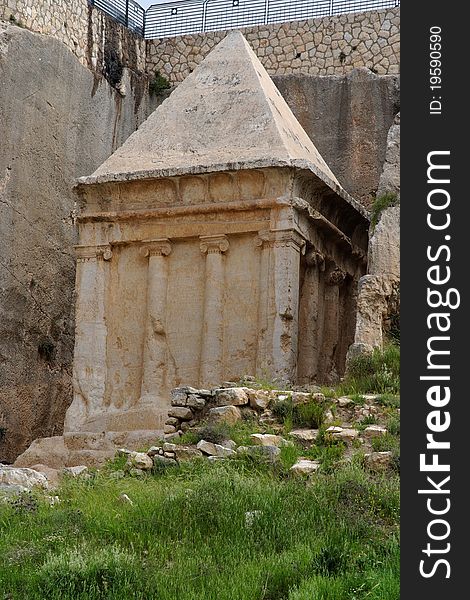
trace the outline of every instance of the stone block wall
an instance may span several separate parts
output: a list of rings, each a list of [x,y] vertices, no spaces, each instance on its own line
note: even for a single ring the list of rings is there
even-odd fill
[[[345,74],[357,67],[367,67],[379,75],[399,73],[400,49],[400,9],[387,10],[341,15],[280,24],[257,26],[241,29],[270,75],[299,74],[326,75]],[[225,36],[225,32],[210,32],[199,34],[147,41],[147,70],[160,72],[175,84],[181,82],[204,58],[217,43]]]
[[[52,37],[64,43],[82,63],[96,72],[104,72],[111,80],[120,67],[127,67],[136,72],[145,72],[146,41],[99,10],[90,6],[87,0],[3,0],[0,10],[0,20],[11,21],[31,31]]]
[[[152,73],[159,71],[174,84],[181,82],[225,35],[225,32],[212,32],[161,39],[145,40],[119,24],[101,11],[90,6],[87,0],[5,0],[0,9],[0,20],[14,19],[30,30],[57,38],[61,41],[87,66],[97,72],[113,70],[114,56],[109,57],[111,47],[118,54],[120,63],[136,71]],[[340,15],[287,23],[248,27],[242,30],[270,75],[302,74],[319,75],[332,75],[349,73],[354,67],[367,67],[379,75],[399,73],[400,49],[400,8]]]

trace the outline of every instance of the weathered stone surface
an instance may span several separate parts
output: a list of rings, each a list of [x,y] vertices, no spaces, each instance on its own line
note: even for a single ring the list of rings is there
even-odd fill
[[[371,426],[367,426],[363,432],[363,436],[367,438],[379,437],[387,433],[387,429],[381,426],[377,425],[369,425]]]
[[[260,434],[258,433],[250,435],[250,438],[253,444],[261,446],[270,446],[281,447],[286,446],[292,444],[281,436],[270,434]]]
[[[153,458],[154,465],[157,466],[169,467],[170,466],[177,466],[178,464],[176,460],[172,458],[170,458],[163,456],[155,455]]]
[[[308,476],[314,473],[319,469],[320,465],[320,461],[314,461],[306,459],[300,459],[290,468],[290,472],[296,475],[303,476]]]
[[[126,468],[130,469],[134,468],[142,470],[150,470],[153,466],[153,462],[152,458],[145,453],[139,452],[132,452],[129,456],[126,463]]]
[[[279,93],[246,40],[239,31],[231,31],[172,94],[168,102],[164,102],[126,142],[88,178],[83,178],[82,182],[91,184],[101,182],[204,172],[220,170],[224,166],[242,165],[246,168],[263,166],[302,165],[311,170],[328,185],[341,190],[336,178]],[[230,129],[221,130],[219,119],[214,119],[214,114],[225,115],[231,124]],[[197,110],[187,110],[201,94],[205,102],[198,102]],[[175,130],[174,114],[180,114],[184,119]],[[272,106],[276,107],[279,118],[273,119]],[[209,78],[211,82],[210,89],[207,83]],[[237,95],[243,102],[236,101]],[[246,120],[247,112],[251,118]]]
[[[249,399],[245,388],[227,388],[225,389],[221,389],[215,390],[215,400],[217,405],[222,406],[241,406],[249,404]]]
[[[20,486],[23,488],[30,490],[36,487],[47,489],[48,487],[48,481],[44,474],[41,473],[28,468],[21,468],[11,467],[4,465],[0,465],[0,484],[9,485]]]
[[[165,425],[164,428],[164,434],[168,434],[175,433],[177,430],[175,426],[171,425]]]
[[[293,438],[293,439],[302,443],[313,443],[316,439],[318,435],[318,429],[300,429],[298,430],[293,430],[289,432],[289,436]]]
[[[178,445],[176,444],[165,442],[163,445],[163,452],[175,452],[178,447]]]
[[[359,280],[355,341],[349,352],[350,357],[370,351],[374,348],[382,348],[386,329],[386,319],[391,314],[399,312],[400,250],[400,206],[392,206],[383,211],[370,237],[368,255],[368,274]],[[386,157],[376,196],[388,193],[400,195],[400,115],[398,114],[388,133]]]
[[[65,446],[63,436],[57,436],[49,438],[40,438],[34,441],[25,452],[16,459],[14,465],[18,467],[30,467],[36,464],[45,464],[51,468],[60,469],[64,467],[68,462],[69,451]]]
[[[183,446],[177,446],[174,452],[177,460],[182,461],[187,460],[191,460],[195,458],[200,458],[204,455],[202,453],[199,449]]]
[[[364,456],[364,463],[366,467],[373,471],[377,472],[381,472],[386,471],[392,468],[393,462],[393,457],[392,452],[386,451],[384,452],[373,452]]]
[[[188,396],[187,402],[187,406],[192,409],[198,411],[198,410],[202,410],[205,406],[206,402],[204,398],[199,397],[198,395],[192,394]]]
[[[349,356],[353,356],[365,352],[369,352],[375,348],[383,348],[384,336],[383,322],[388,313],[388,300],[393,296],[394,290],[394,285],[392,280],[388,276],[366,275],[360,278],[358,289],[357,313],[355,339],[354,344],[350,347]]]
[[[193,414],[190,408],[180,407],[172,407],[168,412],[169,417],[174,417],[183,420],[190,420],[193,418]],[[173,433],[171,432],[166,432],[169,433]]]
[[[332,433],[332,438],[334,439],[338,439],[345,442],[350,442],[355,439],[359,437],[359,433],[358,430],[350,428],[344,428],[340,431],[339,431]]]
[[[262,411],[266,409],[269,405],[270,401],[270,397],[268,392],[264,390],[248,390],[247,394],[249,398],[249,403],[251,408]]]
[[[392,281],[400,279],[400,207],[397,206],[388,208],[383,211],[371,237],[369,243],[369,247],[368,270],[371,275],[382,276],[388,276]]]
[[[75,198],[70,185],[76,177],[93,171],[136,127],[151,111],[147,94],[143,95],[144,80],[132,74],[125,69],[124,79],[128,90],[125,99],[103,79],[84,67],[62,42],[15,26],[0,24],[0,107],[0,320],[0,423],[4,418],[5,435],[0,443],[0,460],[12,461],[38,437],[57,436],[62,430],[65,412],[72,399],[71,365],[74,339],[73,294],[75,279]],[[49,20],[42,10],[37,10],[38,18],[47,21],[37,28],[30,16],[22,22],[50,34],[60,12],[65,13],[56,31],[56,37],[67,38],[72,49],[81,48],[80,57],[86,62],[88,10],[86,1],[79,0],[82,30],[66,2],[54,3]],[[19,0],[14,11],[17,17],[22,18]],[[44,461],[39,454],[31,463]],[[58,459],[49,465],[63,466]],[[99,11],[93,11],[97,25]],[[101,37],[94,40],[101,46]]]
[[[46,465],[40,464],[36,464],[29,467],[33,470],[43,474],[46,478],[48,482],[49,488],[54,488],[58,486],[60,482],[61,470],[53,468]]]
[[[209,414],[209,419],[214,422],[224,422],[230,425],[232,425],[241,420],[242,416],[239,408],[235,406],[225,406],[223,407],[217,407],[210,409]]]
[[[70,467],[65,467],[62,471],[63,474],[69,476],[73,478],[78,478],[83,476],[88,475],[88,467],[84,465],[80,465],[76,466]]]
[[[356,69],[347,75],[322,77],[295,74],[275,76],[273,79],[294,113],[325,159],[346,191],[366,206],[370,207],[381,179],[383,166],[387,151],[387,136],[399,106],[399,80],[397,76],[391,75],[387,76],[377,75],[368,69]]]
[[[387,146],[385,160],[382,173],[377,191],[377,197],[387,193],[391,193],[400,195],[400,113],[398,113],[392,125],[389,130],[387,138]]]

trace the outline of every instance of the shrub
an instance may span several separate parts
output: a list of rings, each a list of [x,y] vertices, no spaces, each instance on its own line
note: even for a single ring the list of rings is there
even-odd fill
[[[377,404],[385,407],[394,408],[400,408],[400,396],[393,394],[380,394],[376,399]]]
[[[386,193],[382,195],[375,198],[371,211],[371,225],[372,231],[379,222],[382,212],[386,209],[397,205],[399,200],[397,194],[393,193]]]
[[[399,393],[400,385],[400,350],[399,346],[392,344],[388,344],[383,350],[375,349],[372,353],[360,355],[352,359],[349,363],[347,373],[344,381],[338,388],[345,394],[376,393],[390,395]]]
[[[228,424],[224,423],[218,423],[210,424],[210,423],[200,428],[196,433],[196,438],[195,444],[202,440],[204,440],[216,444],[220,444],[224,441],[230,439],[231,430]]]
[[[325,419],[325,413],[330,404],[316,400],[312,400],[304,404],[294,405],[291,398],[284,400],[279,400],[273,404],[272,411],[275,417],[284,424],[285,428],[290,430],[294,426],[299,427],[320,428]]]
[[[166,90],[170,89],[171,85],[168,79],[162,75],[159,71],[155,72],[153,80],[149,84],[149,90],[150,94],[158,96],[162,94]]]

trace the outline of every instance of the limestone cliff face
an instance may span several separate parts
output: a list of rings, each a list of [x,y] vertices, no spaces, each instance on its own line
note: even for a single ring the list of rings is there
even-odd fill
[[[399,77],[395,75],[378,76],[368,69],[362,68],[343,76],[284,75],[272,77],[275,83],[287,101],[296,116],[343,187],[366,207],[370,207],[375,196],[381,176],[387,149],[387,136],[390,128],[399,109]]]
[[[75,201],[72,186],[76,178],[90,173],[109,156],[148,115],[152,107],[147,95],[142,96],[142,86],[133,87],[135,80],[124,73],[125,97],[109,86],[103,78],[97,78],[59,41],[12,26],[0,25],[0,461],[11,461],[37,437],[61,433],[65,411],[71,400],[71,371],[74,331],[73,325],[75,264],[73,249],[76,234],[74,221]]]

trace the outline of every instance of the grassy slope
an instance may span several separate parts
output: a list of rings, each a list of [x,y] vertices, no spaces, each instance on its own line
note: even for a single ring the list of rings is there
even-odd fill
[[[0,600],[94,600],[98,599],[197,600],[399,600],[399,479],[396,473],[374,476],[361,469],[360,450],[352,464],[341,466],[343,447],[319,439],[311,449],[283,448],[281,465],[273,467],[240,459],[213,464],[201,459],[138,479],[111,479],[109,473],[122,467],[122,457],[88,481],[66,480],[58,492],[61,502],[51,507],[41,497],[25,497],[13,504],[0,506]],[[391,450],[399,456],[399,388],[399,348],[389,347],[383,352],[355,360],[349,378],[330,394],[355,393],[355,402],[362,402],[361,392],[381,392],[379,402],[387,409],[389,434],[373,440],[373,450]],[[287,470],[300,454],[322,460],[322,470],[309,482],[290,478]],[[243,423],[229,433],[239,444],[247,443],[254,424]],[[260,511],[250,526],[246,524],[245,512]],[[119,499],[123,492],[131,498],[133,505]]]
[[[0,508],[0,591],[0,597],[16,600],[126,598],[169,600],[302,600],[353,599],[397,600],[399,571],[398,529],[399,483],[396,475],[373,478],[356,466],[345,467],[333,475],[319,474],[312,484],[287,479],[283,470],[274,471],[237,462],[213,464],[196,461],[179,469],[174,469],[139,480],[128,478],[116,482],[103,473],[88,482],[67,481],[60,492],[61,504],[51,507],[40,502],[37,511],[6,506]],[[246,511],[262,511],[250,527],[245,524]],[[133,506],[118,499],[125,492],[133,501]]]

